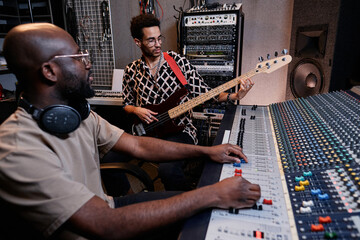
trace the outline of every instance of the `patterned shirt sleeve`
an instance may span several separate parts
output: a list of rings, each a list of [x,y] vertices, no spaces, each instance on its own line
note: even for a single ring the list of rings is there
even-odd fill
[[[124,102],[125,106],[128,105],[135,105],[136,94],[134,91],[136,82],[134,76],[135,75],[134,68],[136,65],[136,61],[133,62],[127,66],[124,72],[123,81],[123,88]]]

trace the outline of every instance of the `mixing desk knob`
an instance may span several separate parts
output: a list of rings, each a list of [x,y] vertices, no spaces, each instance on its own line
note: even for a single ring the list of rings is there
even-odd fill
[[[233,166],[236,167],[241,167],[241,163],[233,163]]]
[[[355,192],[356,191],[356,187],[351,183],[347,183],[346,186],[350,192]]]
[[[359,193],[358,192],[354,192],[352,195],[352,196],[356,202],[359,198]]]
[[[331,217],[329,216],[323,217],[319,216],[319,222],[320,224],[325,223],[331,223],[332,221]]]
[[[352,204],[348,204],[347,207],[347,208],[354,209],[359,208],[359,207],[358,203],[350,203]]]
[[[263,204],[270,205],[272,205],[272,200],[270,199],[263,199]]]
[[[326,194],[319,194],[318,197],[319,200],[328,200],[329,198],[328,194],[324,193]]]
[[[235,173],[242,173],[242,169],[235,169]]]
[[[346,191],[342,191],[342,195],[340,196],[346,197],[346,198],[350,196],[350,192],[345,190]]]
[[[296,182],[303,181],[305,180],[303,176],[299,176],[301,177],[295,177],[295,180]]]
[[[337,182],[339,182],[341,178],[338,176],[334,175],[334,177],[332,179]]]
[[[312,211],[310,207],[300,207],[300,213],[304,213],[302,214],[307,213],[311,213]]]
[[[299,185],[304,186],[308,186],[310,184],[308,180],[304,180],[306,181],[301,181],[300,180]]]
[[[317,225],[313,224],[311,226],[311,231],[314,232],[325,231],[325,230],[322,224]]]
[[[258,231],[253,231],[253,237],[257,239],[263,239],[264,237],[264,232]]]
[[[346,187],[342,185],[340,186],[335,187],[337,188],[337,190],[342,192],[346,191]]]
[[[351,197],[351,196],[346,199],[348,202],[354,202],[354,197]]]
[[[311,192],[312,195],[317,195],[321,194],[321,190],[319,189],[312,189]]]
[[[337,239],[337,234],[334,232],[325,232],[324,234],[324,238],[327,239]]]
[[[309,207],[314,206],[314,202],[311,200],[307,201],[303,201],[302,204],[303,207]]]

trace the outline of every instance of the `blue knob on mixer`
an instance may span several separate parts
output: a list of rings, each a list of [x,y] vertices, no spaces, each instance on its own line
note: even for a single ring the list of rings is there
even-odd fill
[[[319,200],[328,200],[329,198],[328,194],[326,193],[324,194],[319,194],[318,197]]]

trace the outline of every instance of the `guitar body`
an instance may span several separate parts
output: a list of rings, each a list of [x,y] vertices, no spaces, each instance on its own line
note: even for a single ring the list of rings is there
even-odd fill
[[[147,105],[142,106],[150,110],[158,113],[159,114],[154,116],[160,121],[154,121],[149,124],[144,123],[138,118],[134,119],[134,124],[132,128],[132,131],[134,135],[142,136],[143,135],[163,138],[169,135],[182,131],[184,128],[184,126],[180,126],[175,123],[174,120],[169,117],[168,110],[169,110],[179,105],[180,101],[190,92],[185,88],[181,88],[175,92],[165,101],[159,104]]]

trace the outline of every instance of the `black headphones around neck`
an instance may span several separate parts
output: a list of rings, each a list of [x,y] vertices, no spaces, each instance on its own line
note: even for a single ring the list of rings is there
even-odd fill
[[[36,120],[38,124],[43,130],[52,134],[66,134],[70,133],[74,131],[79,127],[80,123],[88,117],[91,109],[89,104],[86,99],[82,99],[70,104],[72,106],[64,105],[52,105],[48,106],[43,109],[39,109],[34,106],[29,102],[21,95],[19,102],[19,106],[25,109]]]

